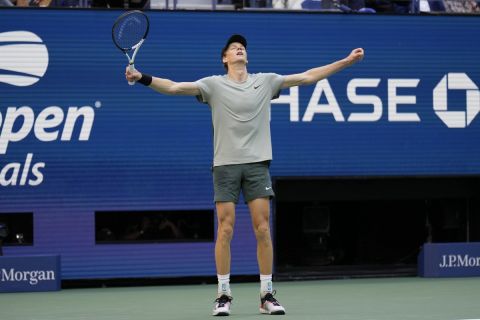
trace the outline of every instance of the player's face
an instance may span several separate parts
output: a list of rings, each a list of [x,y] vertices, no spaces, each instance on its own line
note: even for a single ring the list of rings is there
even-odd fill
[[[229,45],[228,49],[227,49],[223,58],[223,63],[229,63],[227,62],[233,63],[237,62],[242,61],[246,63],[247,61],[247,53],[245,47],[240,43],[234,42]]]

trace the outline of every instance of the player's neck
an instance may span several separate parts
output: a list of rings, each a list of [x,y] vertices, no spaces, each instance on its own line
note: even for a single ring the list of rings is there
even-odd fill
[[[229,66],[227,77],[231,80],[239,83],[247,81],[248,75],[247,69],[245,65],[240,65],[242,66]]]

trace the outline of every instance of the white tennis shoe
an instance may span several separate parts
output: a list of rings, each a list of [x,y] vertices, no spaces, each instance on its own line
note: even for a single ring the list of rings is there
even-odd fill
[[[215,303],[213,311],[213,316],[229,316],[230,314],[230,310],[231,302],[233,299],[232,297],[225,295],[221,295],[220,297],[215,300]]]
[[[284,307],[280,305],[280,304],[274,297],[277,291],[273,291],[273,293],[267,293],[262,299],[261,297],[260,309],[260,313],[264,314],[277,315],[284,315],[285,311]]]

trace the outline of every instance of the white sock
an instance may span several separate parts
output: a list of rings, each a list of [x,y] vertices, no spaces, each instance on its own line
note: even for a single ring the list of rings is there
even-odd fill
[[[268,293],[272,293],[273,291],[272,274],[268,274],[270,275],[260,275],[260,283],[261,281],[260,291],[261,297],[263,297]]]
[[[226,296],[231,296],[230,283],[229,284],[230,278],[230,274],[222,275],[217,274],[218,284],[218,297],[219,297],[224,294],[228,295]]]

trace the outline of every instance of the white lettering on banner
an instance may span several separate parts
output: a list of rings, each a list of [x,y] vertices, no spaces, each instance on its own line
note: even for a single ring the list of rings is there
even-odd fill
[[[382,108],[383,108],[381,99],[377,96],[373,95],[357,95],[357,88],[361,87],[364,88],[376,88],[379,84],[381,79],[353,79],[348,82],[347,88],[347,96],[350,101],[355,104],[370,104],[374,107],[372,113],[351,113],[347,120],[350,122],[374,122],[380,120],[382,115]]]
[[[28,175],[29,175],[33,154],[29,153],[26,158],[20,179],[20,183],[17,184],[21,186],[25,186],[28,180],[28,185],[33,186],[37,186],[43,182],[43,173],[39,170],[45,167],[45,162],[35,163],[32,168],[32,172],[34,179],[28,179]],[[19,174],[22,167],[21,163],[13,162],[15,163],[10,163],[3,167],[0,172],[0,186],[16,186],[18,181]]]
[[[308,104],[307,108],[303,117],[302,121],[307,122],[312,121],[314,114],[321,113],[332,114],[337,122],[344,122],[344,117],[341,111],[332,89],[327,79],[323,79],[316,84],[314,91]],[[320,98],[324,92],[328,103],[326,104],[319,104]]]
[[[278,99],[272,100],[272,103],[283,104],[289,104],[290,106],[290,121],[293,122],[298,122],[299,120],[299,87],[297,86],[289,88],[289,95],[280,95]]]
[[[382,118],[383,108],[382,101],[379,96],[373,95],[361,95],[357,94],[357,88],[377,88],[381,80],[377,78],[369,79],[363,79],[355,78],[350,80],[347,86],[347,97],[352,104],[371,104],[374,110],[370,113],[351,113],[346,121],[353,122],[373,122],[378,121]],[[302,119],[303,122],[311,122],[315,114],[332,114],[336,122],[343,122],[345,119],[334,93],[327,79],[323,79],[317,83],[311,97],[306,110]],[[399,104],[416,104],[416,96],[408,95],[400,95],[396,92],[398,88],[417,88],[420,79],[388,79],[388,120],[391,122],[421,122],[420,118],[417,113],[407,113],[398,111]],[[271,102],[275,104],[290,104],[290,122],[297,122],[299,118],[299,102],[298,87],[291,87],[289,95],[282,95],[277,99]],[[318,103],[324,92],[327,104],[320,104]]]
[[[57,106],[50,106],[42,109],[36,117],[32,108],[28,106],[20,107],[8,107],[3,117],[0,111],[0,155],[6,154],[10,144],[24,140],[32,133],[40,141],[45,142],[49,142],[57,140],[66,141],[72,141],[74,129],[78,126],[80,131],[77,139],[80,141],[88,141],[90,137],[95,117],[95,112],[93,107],[89,106],[78,107],[72,106],[68,108],[66,115],[62,108]],[[13,162],[5,164],[0,167],[0,186],[38,186],[43,182],[44,176],[41,170],[47,166],[44,162],[33,163],[34,153],[27,153],[24,163],[18,162]],[[95,107],[101,108],[101,102],[96,100]]]
[[[29,106],[24,106],[19,108],[13,107],[8,107],[2,125],[2,116],[0,111],[0,154],[5,154],[8,148],[9,142],[18,142],[26,138],[33,128],[34,134],[37,139],[41,141],[46,142],[57,140],[60,131],[62,130],[61,141],[70,141],[72,138],[72,133],[77,120],[81,117],[83,117],[80,134],[78,140],[83,141],[88,141],[90,135],[94,120],[95,113],[93,108],[89,106],[79,107],[69,107],[64,125],[60,127],[65,117],[63,110],[59,107],[55,106],[48,107],[41,111],[35,120],[34,111]],[[14,130],[14,126],[17,121],[20,125],[20,129]],[[50,129],[49,133],[45,129]]]
[[[472,257],[467,254],[463,255],[456,255],[450,254],[452,255],[442,255],[442,261],[439,265],[440,268],[467,267],[480,267],[480,257]]]
[[[55,281],[55,273],[53,270],[49,270],[43,271],[45,270],[21,271],[15,271],[15,269],[11,268],[9,270],[2,268],[1,271],[1,281],[4,282],[8,281],[13,282],[29,282],[30,285],[37,285],[41,281]]]
[[[448,73],[432,88],[433,94],[432,104],[434,113],[449,128],[464,128],[471,124],[474,119],[480,112],[480,91],[471,79],[464,73]],[[400,105],[417,105],[417,95],[398,94],[398,89],[414,89],[418,87],[421,79],[387,79],[387,118],[389,122],[421,122],[419,114],[415,112],[399,112]],[[350,103],[357,105],[372,105],[373,110],[369,113],[352,112],[347,118],[347,122],[372,122],[379,121],[383,114],[383,102],[378,95],[357,94],[357,88],[377,88],[382,80],[378,78],[354,78],[347,83],[347,97]],[[311,96],[305,112],[302,118],[302,122],[312,122],[315,115],[320,114],[332,114],[335,121],[340,122],[346,121],[330,84],[326,78],[317,83]],[[298,122],[300,118],[299,101],[299,87],[291,87],[289,95],[280,95],[278,99],[272,100],[272,104],[290,104],[290,122]],[[466,90],[466,111],[447,111],[447,90]],[[328,103],[318,104],[323,93]]]
[[[403,96],[397,95],[397,88],[416,88],[420,80],[418,79],[388,79],[388,120],[394,122],[394,121],[413,122],[420,122],[420,119],[417,113],[399,113],[397,109],[399,104],[416,104],[416,96],[406,95]]]

